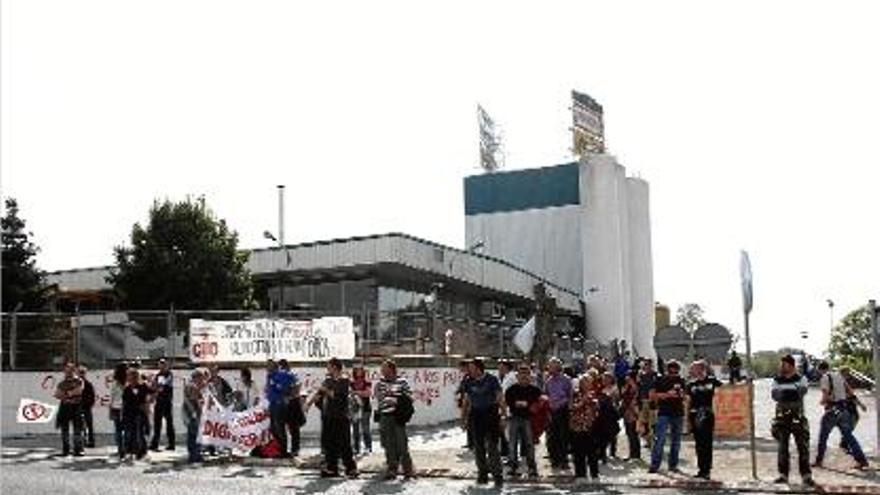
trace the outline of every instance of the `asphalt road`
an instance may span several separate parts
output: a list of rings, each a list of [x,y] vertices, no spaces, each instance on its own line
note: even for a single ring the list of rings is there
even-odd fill
[[[670,489],[618,487],[608,486],[600,487],[542,484],[507,484],[501,491],[493,487],[476,485],[473,480],[441,478],[423,478],[412,481],[378,481],[370,474],[356,480],[321,480],[314,471],[306,472],[287,467],[224,465],[188,466],[184,464],[139,462],[124,464],[99,456],[89,456],[82,458],[51,458],[47,449],[5,449],[0,476],[0,486],[4,495],[55,493],[75,494],[142,495],[166,495],[180,493],[191,495],[210,495],[256,493],[263,495],[276,494],[333,494],[422,495],[522,493],[547,494],[590,493],[622,493],[668,495],[685,492]]]

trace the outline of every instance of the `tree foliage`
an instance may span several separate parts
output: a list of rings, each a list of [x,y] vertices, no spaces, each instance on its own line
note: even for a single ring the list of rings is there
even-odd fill
[[[130,247],[119,246],[115,248],[116,265],[108,279],[119,295],[123,305],[130,309],[166,309],[172,305],[181,309],[239,309],[252,307],[252,281],[246,266],[247,254],[239,252],[237,233],[229,229],[224,220],[217,220],[205,205],[204,197],[175,203],[168,200],[155,202],[149,212],[149,223],[143,228],[138,222],[132,227]]]
[[[832,330],[828,351],[829,357],[835,366],[849,366],[858,371],[870,374],[872,369],[872,340],[869,307],[865,305],[847,314]]]
[[[685,303],[679,307],[676,313],[676,318],[675,323],[683,328],[687,331],[692,334],[700,327],[706,324],[706,321],[704,317],[704,311],[699,304],[693,303]]]
[[[40,249],[30,240],[33,234],[25,230],[26,226],[26,221],[19,216],[19,208],[17,202],[13,197],[5,200],[6,213],[0,220],[2,224],[2,308],[4,312],[12,311],[20,302],[22,310],[35,310],[41,308],[43,301],[44,273],[37,269],[35,258]]]

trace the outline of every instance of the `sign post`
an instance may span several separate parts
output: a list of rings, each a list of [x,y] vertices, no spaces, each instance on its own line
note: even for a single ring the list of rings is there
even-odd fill
[[[880,343],[880,314],[875,300],[871,299],[868,304],[870,323],[871,321],[871,332],[873,344],[873,357],[874,385],[873,390],[875,398],[875,413],[877,416],[877,437],[877,441],[876,452],[880,452],[880,349],[877,348]]]
[[[746,348],[746,354],[749,406],[750,451],[751,459],[752,477],[757,480],[756,448],[755,431],[754,394],[753,371],[751,353],[750,333],[749,324],[749,315],[752,309],[753,298],[752,281],[752,272],[749,257],[747,251],[741,251],[740,268],[740,273],[743,301],[744,321]]]

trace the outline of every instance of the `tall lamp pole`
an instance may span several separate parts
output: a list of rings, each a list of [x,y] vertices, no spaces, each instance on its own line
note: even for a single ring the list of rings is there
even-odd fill
[[[266,230],[263,234],[264,238],[271,240],[277,243],[279,248],[285,249],[286,266],[290,266],[290,257],[286,249],[284,238],[284,197],[285,185],[277,185],[278,195],[278,237],[276,238],[270,231]],[[283,271],[279,269],[278,285],[279,289],[279,302],[278,306],[280,311],[284,309],[284,290]]]

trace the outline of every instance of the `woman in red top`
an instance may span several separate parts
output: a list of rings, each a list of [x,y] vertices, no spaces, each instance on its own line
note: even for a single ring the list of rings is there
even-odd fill
[[[599,479],[598,466],[600,450],[603,444],[600,440],[595,427],[599,419],[599,408],[598,393],[602,386],[596,371],[591,369],[579,379],[577,391],[570,405],[570,412],[569,423],[575,470],[575,480],[579,482],[586,479],[586,469],[588,463],[591,477],[595,480]]]
[[[352,434],[353,450],[355,454],[360,454],[360,440],[362,434],[364,447],[366,453],[372,453],[372,443],[370,425],[372,413],[371,401],[372,387],[371,382],[367,380],[366,372],[363,365],[355,365],[352,371],[351,393],[352,413]]]

